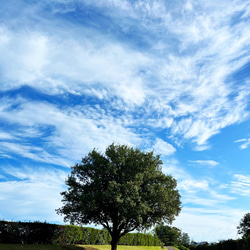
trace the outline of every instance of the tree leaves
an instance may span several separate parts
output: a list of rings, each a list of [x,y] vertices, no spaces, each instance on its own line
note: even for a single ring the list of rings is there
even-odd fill
[[[250,236],[250,213],[246,213],[243,218],[242,218],[238,227],[237,227],[239,235],[240,234],[242,234],[242,235],[244,239],[248,237],[249,234]]]

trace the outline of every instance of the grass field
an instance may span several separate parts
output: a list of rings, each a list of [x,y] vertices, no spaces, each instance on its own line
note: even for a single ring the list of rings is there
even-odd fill
[[[24,244],[26,245],[18,244],[0,244],[0,250],[84,250],[84,248],[82,248],[75,246],[69,246],[51,245],[40,245]]]
[[[159,246],[119,246],[118,244],[117,250],[161,250],[163,249]],[[87,248],[85,249],[88,250],[88,248],[86,247],[90,247],[100,250],[110,250],[111,248],[111,246],[109,245],[92,245],[90,246],[83,246]],[[90,248],[89,250],[91,250]]]
[[[79,245],[75,246],[52,245],[31,245],[11,244],[0,244],[0,250],[110,250],[112,246],[108,245],[95,245],[83,246]],[[161,250],[161,246],[118,246],[117,250]]]

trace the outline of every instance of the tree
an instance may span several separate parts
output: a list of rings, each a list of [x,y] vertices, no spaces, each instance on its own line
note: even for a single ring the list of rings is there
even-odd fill
[[[63,204],[62,208],[57,209],[58,214],[64,215],[64,222],[68,221],[72,224],[88,224],[92,223],[101,225],[108,230],[111,236],[111,249],[116,250],[119,239],[127,233],[136,229],[141,230],[150,227],[156,223],[164,221],[170,224],[179,213],[181,209],[180,195],[177,189],[177,182],[172,176],[163,174],[161,170],[162,162],[159,155],[154,156],[153,152],[143,152],[137,149],[123,145],[115,145],[114,143],[107,147],[104,155],[94,149],[82,159],[81,163],[72,167],[71,173],[66,180],[67,190],[61,193],[63,197]]]
[[[186,246],[184,247],[188,247],[190,244],[190,238],[188,234],[184,232],[183,232],[180,238],[179,242],[180,244]]]
[[[161,224],[157,226],[156,226],[155,230],[156,234],[160,240],[164,243],[165,246],[177,245],[181,237],[181,230],[175,227],[168,226],[166,225]]]
[[[246,213],[242,219],[241,220],[238,227],[237,226],[238,232],[238,233],[242,235],[245,240],[249,234],[250,236],[250,213]]]

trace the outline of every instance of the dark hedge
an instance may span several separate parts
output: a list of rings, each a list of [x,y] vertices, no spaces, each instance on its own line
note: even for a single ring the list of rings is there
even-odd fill
[[[103,230],[86,227],[82,227],[70,225],[59,225],[46,223],[36,222],[16,222],[0,221],[0,243],[25,244],[73,244],[94,245],[98,245],[110,244],[111,240],[111,237],[108,231],[104,229]],[[160,246],[161,244],[160,240],[156,237],[149,234],[135,233],[128,233],[120,239],[118,245],[129,245],[156,246]]]

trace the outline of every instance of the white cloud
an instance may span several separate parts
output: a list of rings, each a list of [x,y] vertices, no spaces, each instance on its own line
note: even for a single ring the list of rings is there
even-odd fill
[[[225,195],[218,195],[214,197],[212,195],[203,198],[202,195],[185,195],[183,199],[183,205],[184,203],[186,207],[192,206],[209,207],[215,207],[222,203],[226,203],[231,200],[234,200],[235,198]],[[222,198],[224,199],[219,199],[219,197]]]
[[[13,136],[11,134],[4,132],[2,132],[0,130],[0,140],[4,140],[2,139],[7,140],[13,139]]]
[[[162,158],[163,162],[163,166],[162,170],[164,174],[169,175],[173,175],[178,181],[178,186],[180,181],[184,179],[188,179],[192,177],[180,166],[180,165],[179,161],[177,159],[173,158],[171,158],[167,157],[167,160],[166,157]]]
[[[131,129],[127,128],[122,119],[109,116],[104,110],[99,107],[80,107],[68,108],[60,110],[55,106],[51,104],[40,102],[28,102],[24,99],[14,100],[14,102],[19,105],[17,109],[10,109],[10,106],[6,111],[6,105],[11,101],[4,102],[5,108],[2,108],[2,118],[9,123],[16,124],[22,127],[22,134],[15,132],[19,139],[17,140],[0,143],[0,147],[6,154],[13,153],[39,161],[60,164],[69,166],[69,162],[78,160],[92,149],[96,147],[103,151],[107,145],[116,142],[124,144],[140,145],[141,140],[139,135],[136,135]],[[30,145],[27,137],[29,137],[32,129],[38,130],[37,137],[43,141],[42,147],[35,147]],[[48,135],[43,135],[49,125],[53,128]],[[53,156],[47,152],[53,148]],[[19,143],[20,138],[27,143]]]
[[[212,168],[218,165],[219,163],[215,161],[211,160],[197,160],[193,161],[189,160],[190,163],[196,164],[204,166],[208,166],[208,167]]]
[[[241,218],[247,212],[242,209],[233,209],[229,207],[223,206],[217,206],[213,209],[200,208],[190,207],[184,207],[180,215],[172,225],[182,229],[183,232],[187,232],[191,238],[191,240],[198,242],[204,241],[213,242],[223,240],[231,239],[238,239],[237,231],[237,227]]]
[[[247,139],[242,139],[234,141],[235,143],[240,142],[245,142],[249,140]]]
[[[69,168],[70,162],[65,156],[65,159],[59,156],[53,155],[50,154],[40,147],[36,147],[32,145],[24,145],[19,142],[0,142],[0,149],[4,152],[5,152],[4,156],[10,158],[14,157],[11,155],[16,154],[23,157],[31,159],[35,161],[48,163],[58,165],[64,166],[68,166]]]
[[[154,153],[162,155],[170,155],[174,154],[176,150],[172,145],[167,142],[166,142],[161,139],[157,138],[155,143],[153,147],[152,148],[154,151]]]
[[[93,89],[93,85],[98,83],[99,88],[109,90],[109,94],[118,96],[128,103],[142,104],[145,98],[145,92],[146,88],[142,84],[142,80],[137,73],[149,63],[149,59],[139,52],[130,49],[126,49],[120,44],[110,40],[98,33],[94,34],[98,39],[83,38],[79,41],[76,39],[71,39],[69,33],[66,37],[62,35],[62,30],[58,30],[58,37],[54,37],[33,31],[22,32],[15,34],[5,28],[2,32],[8,34],[8,40],[1,45],[0,50],[2,56],[0,62],[1,69],[5,80],[3,84],[3,89],[15,88],[27,84],[47,94],[54,94],[66,92],[80,93],[84,93],[88,88]],[[69,31],[73,38],[77,35]],[[86,35],[81,30],[82,36]],[[71,84],[66,83],[70,79]]]
[[[4,26],[2,24],[0,27],[0,48],[5,46],[9,43],[10,37],[8,32]]]
[[[42,75],[42,71],[48,62],[47,63],[48,51],[48,41],[47,37],[41,34],[35,32],[31,33],[17,34],[13,34],[10,30],[9,32],[5,27],[4,32],[8,37],[8,41],[5,42],[4,46],[2,45],[0,49],[2,56],[0,61],[0,65],[2,73],[2,77],[7,81],[15,82],[19,81],[13,85],[16,86],[21,83],[22,84],[34,81],[39,79]],[[9,84],[4,86],[6,89]]]
[[[186,10],[191,11],[193,10],[193,7],[191,2],[189,1],[187,1],[185,7]]]
[[[185,180],[180,181],[178,187],[181,189],[179,190],[183,190],[189,193],[194,193],[198,192],[202,190],[203,191],[208,191],[209,189],[209,184],[207,180],[196,180],[189,178],[183,179]]]
[[[117,37],[109,36],[91,26],[86,27],[76,22],[73,30],[71,24],[62,20],[60,24],[53,18],[46,20],[37,14],[49,2],[45,1],[36,6],[31,6],[19,15],[30,13],[40,20],[37,30],[20,28],[18,33],[11,30],[11,26],[6,24],[1,26],[1,31],[0,51],[3,56],[0,60],[0,64],[6,81],[2,83],[3,89],[15,88],[23,84],[27,84],[47,94],[70,93],[91,95],[103,99],[108,99],[115,97],[124,101],[127,105],[143,107],[146,101],[150,103],[150,113],[161,110],[161,114],[155,126],[172,127],[171,131],[174,136],[180,135],[198,145],[193,147],[199,150],[209,149],[208,141],[214,135],[219,133],[223,128],[246,119],[248,114],[246,110],[250,90],[246,88],[234,87],[233,83],[226,81],[230,75],[238,70],[250,60],[245,48],[249,46],[249,33],[243,19],[238,25],[230,26],[230,21],[235,14],[246,9],[249,4],[237,1],[229,5],[224,2],[209,4],[201,1],[197,3],[189,1],[184,5],[173,4],[172,8],[168,8],[168,4],[163,1],[137,1],[133,3],[126,1],[86,1],[80,4],[100,8],[104,17],[111,18],[118,27],[122,27],[124,32],[132,27],[139,32],[137,37],[148,42],[150,48],[139,47],[134,44],[126,43]],[[75,11],[76,5],[72,2],[61,2],[61,5],[54,5],[54,11],[63,13]],[[20,27],[29,26],[29,20],[26,15],[26,19],[21,19]],[[148,33],[141,32],[148,27]],[[156,53],[157,44],[161,44]],[[232,100],[231,95],[237,96]],[[156,42],[152,37],[157,37]],[[57,32],[52,31],[56,28]]]
[[[217,183],[212,179],[204,177],[196,178],[192,176],[185,170],[181,167],[179,162],[173,159],[171,160],[165,160],[164,162],[163,173],[168,174],[174,175],[172,176],[177,179],[177,186],[180,192],[182,198],[181,199],[184,207],[197,206],[197,205],[202,206],[209,207],[209,209],[220,204],[225,204],[230,201],[236,199],[235,197],[230,195],[226,194],[225,189],[223,194],[221,194],[221,183]],[[227,191],[229,188],[229,185],[225,187]]]
[[[212,197],[217,200],[218,203],[225,203],[231,200],[235,200],[237,198],[226,194],[221,194],[216,191],[218,190],[210,190],[209,192]]]
[[[250,5],[247,5],[244,11],[245,11],[241,18],[246,18],[250,16]]]
[[[60,202],[61,198],[60,194],[65,188],[64,183],[67,173],[62,171],[42,168],[37,169],[27,168],[23,169],[13,168],[5,169],[4,174],[7,174],[19,179],[15,181],[4,181],[0,182],[1,193],[0,200],[1,209],[0,216],[6,220],[25,221],[35,220],[44,221],[50,221],[62,223],[64,219],[56,214],[55,209],[61,207],[62,203]]]
[[[250,138],[243,138],[245,139],[236,140],[235,143],[241,143],[240,147],[241,149],[245,149],[249,147],[250,143]]]
[[[248,176],[241,175],[239,174],[235,174],[234,177],[235,179],[242,182],[249,183],[250,185],[250,175]]]
[[[241,174],[236,174],[232,177],[234,177],[234,181],[231,182],[231,192],[237,194],[237,195],[246,196],[250,196],[250,176],[246,176]]]

